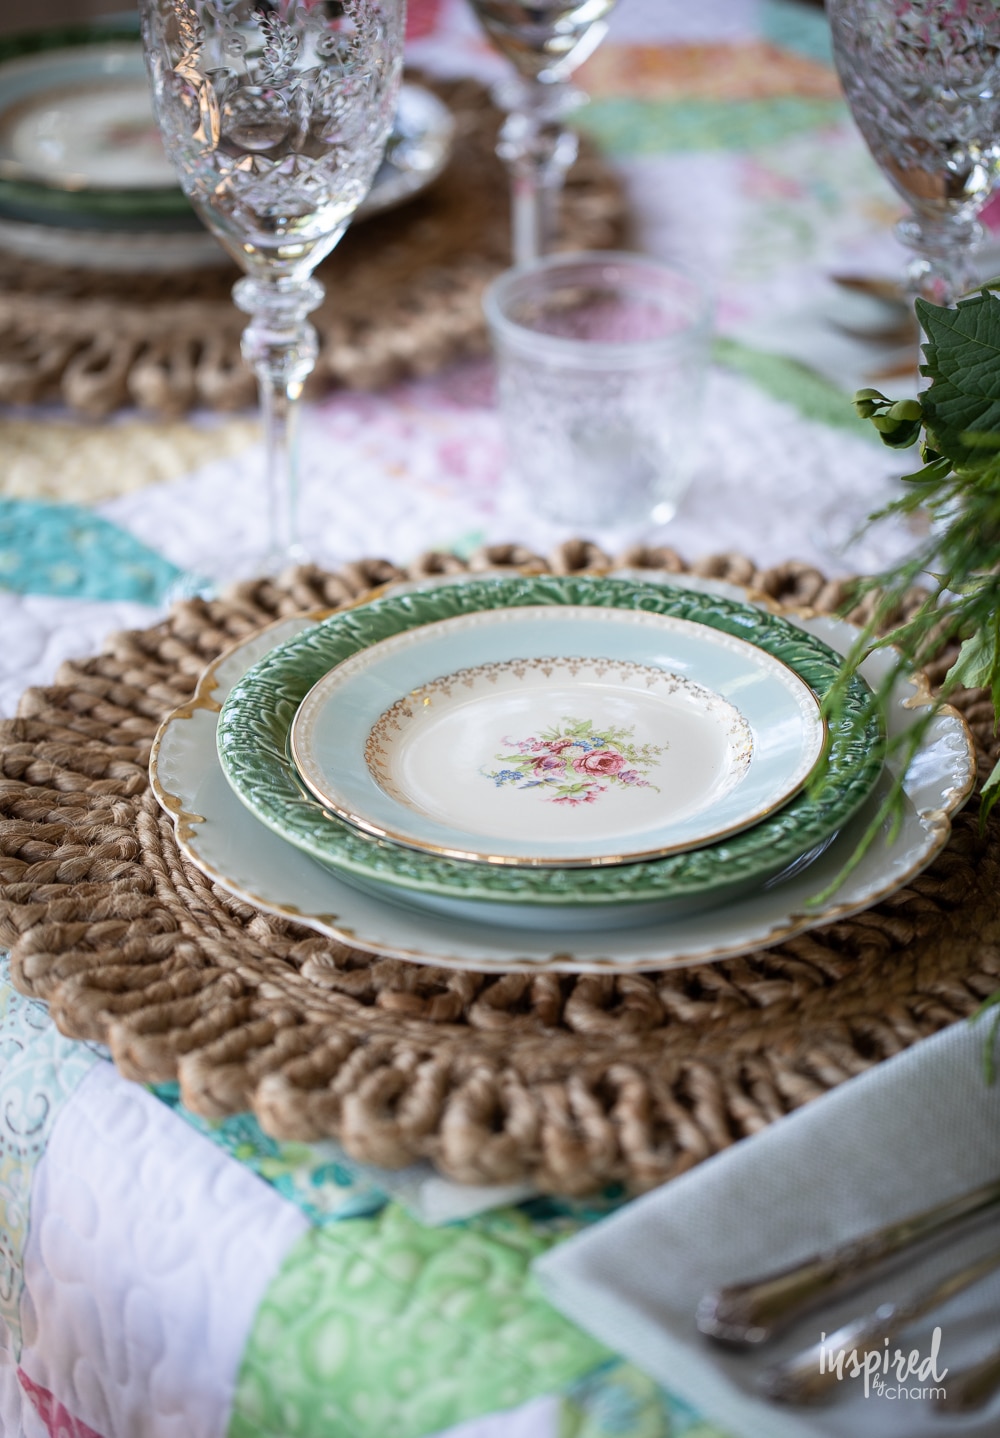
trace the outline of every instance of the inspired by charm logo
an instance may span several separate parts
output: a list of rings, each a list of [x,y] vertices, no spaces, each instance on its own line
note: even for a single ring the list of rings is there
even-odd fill
[[[938,1368],[942,1331],[940,1327],[934,1327],[929,1354],[923,1357],[917,1348],[906,1352],[898,1348],[891,1350],[889,1337],[885,1339],[883,1348],[849,1349],[828,1347],[826,1333],[821,1334],[819,1361],[819,1374],[832,1374],[838,1380],[863,1378],[865,1397],[875,1395],[891,1401],[945,1399],[946,1390],[941,1384],[948,1371],[948,1367]]]

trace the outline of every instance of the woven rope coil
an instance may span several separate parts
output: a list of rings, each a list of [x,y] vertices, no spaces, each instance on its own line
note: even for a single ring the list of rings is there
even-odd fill
[[[218,602],[188,601],[156,628],[114,636],[99,656],[64,665],[54,686],[25,693],[18,717],[0,726],[0,941],[11,945],[14,980],[25,993],[47,1000],[63,1033],[107,1043],[121,1072],[144,1083],[179,1078],[186,1105],[210,1117],[252,1108],[267,1131],[289,1140],[337,1136],[358,1159],[393,1167],[425,1157],[459,1181],[482,1183],[527,1178],[549,1191],[580,1194],[618,1180],[637,1191],[659,1183],[918,1040],[969,1014],[1000,985],[1000,825],[980,835],[974,812],[958,816],[952,841],[931,868],[893,898],[856,917],[741,958],[664,973],[626,976],[482,974],[431,969],[364,954],[251,908],[213,884],[180,856],[170,821],[148,791],[150,744],[161,718],[191,695],[201,669],[237,639],[279,616],[351,600],[392,579],[466,570],[454,555],[428,555],[407,573],[370,559],[331,575],[303,568],[281,580],[245,585]],[[741,556],[719,556],[694,566],[697,573],[754,585],[784,603],[830,612],[843,600],[843,587],[796,563],[761,572]],[[546,559],[513,545],[475,555],[471,568],[524,567],[568,573],[608,567],[609,556],[578,541]],[[986,766],[996,755],[991,706],[983,693],[958,696]],[[678,572],[685,566],[670,550],[633,550],[617,562]]]
[[[447,170],[422,197],[352,228],[320,271],[328,297],[312,318],[320,337],[320,353],[312,383],[316,390],[335,385],[374,389],[402,376],[431,374],[458,356],[486,347],[481,299],[484,286],[509,265],[509,182],[493,150],[501,116],[477,81],[426,81],[449,105],[455,120],[455,147]],[[31,403],[54,397],[87,415],[102,415],[129,403],[163,414],[176,414],[196,406],[226,410],[251,405],[256,384],[240,355],[240,332],[245,320],[231,301],[236,266],[165,275],[122,274],[66,269],[4,255],[0,280],[0,381],[9,401]],[[561,206],[561,245],[575,249],[612,249],[623,241],[625,204],[620,182],[586,139],[568,179]]]

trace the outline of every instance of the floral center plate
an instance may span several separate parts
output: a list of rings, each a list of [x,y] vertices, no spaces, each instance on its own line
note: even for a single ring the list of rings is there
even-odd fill
[[[823,754],[825,728],[813,690],[784,663],[738,637],[670,615],[579,606],[532,606],[460,616],[432,623],[377,643],[332,669],[306,696],[290,728],[294,764],[311,791],[334,813],[367,832],[419,849],[482,862],[558,866],[614,864],[695,848],[751,825],[783,804],[800,788]]]
[[[100,54],[104,65],[88,80],[58,82],[54,75],[50,85],[12,101],[0,113],[0,151],[6,172],[63,188],[175,188],[177,178],[166,156],[150,108],[148,82],[143,71],[130,66],[131,52],[121,47],[109,47]],[[11,88],[18,73],[33,75],[39,65],[30,61],[11,66],[6,78]]]
[[[153,114],[141,49],[137,44],[111,42],[44,52],[8,61],[0,69],[0,176],[64,190],[178,191],[176,175],[164,151]]]

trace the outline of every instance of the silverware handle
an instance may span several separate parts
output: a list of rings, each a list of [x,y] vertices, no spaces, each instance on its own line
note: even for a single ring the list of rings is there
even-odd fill
[[[730,1285],[705,1295],[698,1307],[696,1319],[700,1332],[722,1343],[742,1345],[761,1343],[818,1304],[845,1291],[865,1275],[868,1268],[1000,1202],[1000,1181],[994,1181],[973,1191],[817,1255],[780,1272],[740,1284]]]
[[[836,1365],[836,1355],[856,1353],[858,1363],[863,1366],[867,1355],[874,1352],[881,1360],[884,1343],[910,1324],[981,1280],[1000,1266],[1000,1248],[897,1304],[886,1304],[849,1322],[824,1340],[765,1370],[760,1379],[760,1390],[772,1400],[795,1405],[805,1405],[827,1400],[844,1376],[857,1376],[850,1358]]]
[[[869,1352],[881,1353],[885,1338],[895,1333],[895,1310],[892,1305],[885,1305],[872,1313],[866,1314],[842,1327],[823,1341],[797,1353],[789,1359],[765,1370],[759,1381],[760,1392],[774,1401],[792,1405],[803,1406],[822,1402],[831,1397],[837,1383],[854,1376],[850,1360],[836,1364],[836,1355],[856,1353],[862,1365]]]
[[[983,1408],[1000,1388],[1000,1348],[978,1363],[948,1376],[945,1396],[932,1398],[931,1402],[935,1408],[945,1412],[973,1412]]]

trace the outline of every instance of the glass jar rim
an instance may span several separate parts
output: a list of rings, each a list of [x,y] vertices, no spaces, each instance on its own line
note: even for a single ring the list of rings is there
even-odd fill
[[[714,312],[714,300],[704,279],[684,263],[636,252],[607,250],[554,253],[529,264],[506,270],[489,284],[483,293],[483,308],[487,323],[496,340],[508,348],[556,363],[586,368],[616,365],[624,367],[649,365],[659,355],[666,357],[691,344],[692,339],[707,339]],[[510,316],[511,303],[558,292],[559,286],[545,283],[558,275],[564,287],[587,281],[612,287],[621,281],[623,271],[631,277],[631,292],[662,303],[666,281],[683,281],[686,306],[681,327],[661,336],[623,341],[566,337],[529,328]]]

